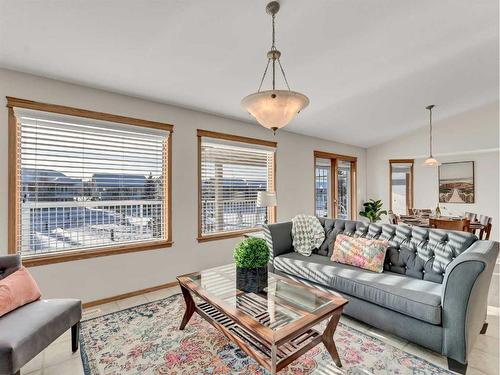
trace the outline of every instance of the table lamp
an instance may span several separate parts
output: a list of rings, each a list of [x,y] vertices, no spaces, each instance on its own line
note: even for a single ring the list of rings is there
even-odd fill
[[[259,207],[274,207],[277,205],[276,192],[266,191],[259,191],[257,194],[257,199],[256,206]],[[264,224],[268,224],[268,218],[267,220],[268,213],[266,209],[266,214]]]

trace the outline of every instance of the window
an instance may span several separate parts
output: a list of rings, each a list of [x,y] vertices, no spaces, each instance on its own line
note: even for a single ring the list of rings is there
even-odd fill
[[[410,208],[413,208],[413,165],[414,161],[411,159],[401,159],[397,160],[389,160],[390,170],[390,208],[394,214],[401,215],[405,215],[409,213]]]
[[[238,236],[245,232],[254,230],[264,223],[266,219],[270,222],[275,222],[275,208],[257,207],[257,192],[262,191],[275,191],[275,155],[276,143],[249,138],[198,130],[199,176],[199,222],[198,241]]]
[[[323,152],[319,151],[314,151],[315,181],[315,215],[321,217],[331,217],[343,219],[353,219],[357,217],[356,196],[356,167],[357,159],[354,157]]]
[[[19,252],[28,261],[47,263],[119,252],[169,246],[171,238],[169,198],[171,125],[140,120],[9,98],[10,137],[13,156],[9,168],[13,170],[10,187],[12,214],[10,225],[9,246],[13,252]]]

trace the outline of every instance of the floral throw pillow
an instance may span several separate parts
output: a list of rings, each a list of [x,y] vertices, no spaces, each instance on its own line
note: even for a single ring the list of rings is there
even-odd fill
[[[338,234],[336,239],[331,260],[340,263],[346,264],[380,273],[383,272],[383,268],[386,252],[389,245],[388,241],[371,239],[356,237],[352,237],[341,234]]]

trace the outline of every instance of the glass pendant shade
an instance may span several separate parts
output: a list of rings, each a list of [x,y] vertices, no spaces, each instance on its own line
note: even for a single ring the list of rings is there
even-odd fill
[[[285,126],[302,110],[309,104],[309,99],[304,95],[295,91],[283,90],[268,90],[251,94],[242,99],[241,104],[243,108],[247,111],[264,127],[275,130]]]
[[[440,164],[437,160],[432,157],[430,157],[426,159],[423,164],[426,166],[439,166]]]

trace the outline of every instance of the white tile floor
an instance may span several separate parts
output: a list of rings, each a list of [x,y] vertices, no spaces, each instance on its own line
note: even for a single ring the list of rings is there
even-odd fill
[[[21,375],[83,375],[83,369],[79,351],[73,354],[70,347],[70,335],[68,331],[36,357],[21,370]],[[485,335],[480,335],[476,342],[470,358],[467,375],[499,375],[499,322],[500,308],[489,308],[488,313],[489,328]],[[362,331],[366,331],[384,341],[427,360],[440,366],[446,368],[446,358],[423,348],[359,322],[342,316],[342,322]],[[152,292],[115,302],[109,303],[88,309],[84,311],[84,319],[109,313],[137,305],[167,297],[181,291],[177,287]]]

